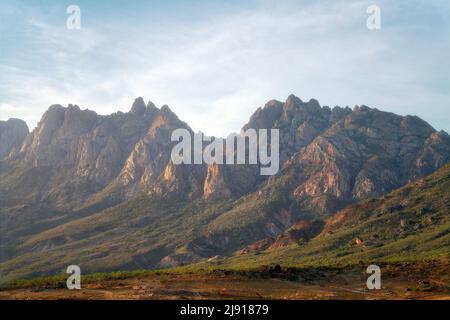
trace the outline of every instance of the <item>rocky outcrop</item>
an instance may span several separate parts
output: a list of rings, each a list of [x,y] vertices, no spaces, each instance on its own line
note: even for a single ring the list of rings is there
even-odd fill
[[[238,251],[237,254],[259,253],[266,250],[281,248],[286,247],[292,245],[300,245],[303,243],[308,241],[321,233],[325,225],[324,221],[317,219],[313,220],[303,220],[298,222],[290,227],[285,231],[280,234],[276,237],[271,237],[261,240],[257,241]]]
[[[28,127],[23,120],[15,119],[10,119],[6,121],[0,121],[0,160],[1,160],[13,154],[18,152],[25,138],[29,132]]]
[[[215,164],[210,164],[212,165],[208,165],[208,169],[206,179],[204,185],[204,191],[203,195],[205,199],[223,198],[227,198],[231,196],[231,191],[227,186],[227,182],[225,181],[226,177],[224,175],[224,170],[219,170],[219,165]]]
[[[430,172],[434,171],[450,160],[450,141],[446,133],[436,131],[424,121],[412,116],[403,117],[363,106],[355,109],[311,141],[305,148],[295,154],[286,163],[283,177],[291,182],[292,196],[309,208],[320,213],[332,213],[348,203],[384,194]]]
[[[238,251],[237,254],[241,255],[243,254],[247,254],[258,253],[266,250],[270,248],[271,244],[272,246],[275,241],[275,238],[268,238],[261,240],[257,241]]]
[[[270,245],[269,249],[282,248],[294,244],[300,244],[308,241],[317,235],[320,234],[325,224],[322,220],[315,219],[317,220],[307,220],[301,221],[295,224],[288,229],[277,237],[273,244]]]
[[[68,208],[79,204],[103,188],[118,181],[122,181],[124,185],[137,181],[145,183],[156,180],[167,164],[170,156],[170,134],[172,129],[178,127],[181,122],[166,106],[158,110],[150,101],[146,106],[142,98],[137,98],[128,114],[120,112],[107,116],[101,116],[90,110],[81,110],[77,105],[70,105],[66,108],[59,105],[52,105],[44,115],[35,130],[27,136],[16,155],[14,161],[10,161],[9,168],[16,168],[15,172],[22,176],[31,170],[46,170],[45,185],[36,186],[37,190],[27,190],[28,193],[40,194],[39,198],[48,200]]]
[[[191,131],[187,124],[179,120],[177,116],[170,110],[168,106],[163,106],[160,110],[156,109],[157,111],[149,122],[145,133],[134,145],[134,147],[129,154],[125,163],[120,173],[119,178],[120,182],[126,186],[137,184],[143,187],[151,186],[163,173],[170,160],[171,150],[175,143],[171,143],[171,137],[172,131],[179,128],[183,128]],[[132,109],[136,108],[135,104]]]
[[[242,129],[247,130],[248,128],[261,129],[280,129],[280,141],[281,163],[285,162],[292,155],[308,144],[315,138],[335,123],[353,111],[349,108],[345,108],[335,107],[333,110],[328,107],[321,107],[318,101],[314,99],[304,102],[294,95],[290,95],[284,103],[274,100],[269,101],[263,108],[259,108],[251,117],[249,121]]]
[[[206,177],[205,166],[199,165],[174,165],[170,160],[163,172],[152,186],[148,194],[155,194],[160,196],[183,199],[196,199],[201,198],[204,193],[203,189],[203,185]]]

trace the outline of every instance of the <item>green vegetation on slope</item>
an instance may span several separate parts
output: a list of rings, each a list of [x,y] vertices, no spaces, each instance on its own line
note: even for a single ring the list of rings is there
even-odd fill
[[[19,254],[12,258],[0,263],[3,284],[17,279],[52,274],[59,274],[70,264],[80,265],[85,274],[91,272],[158,268],[161,260],[168,255],[182,263],[200,260],[216,249],[208,250],[209,239],[200,237],[210,231],[223,231],[224,241],[229,230],[240,230],[239,225],[232,225],[240,222],[246,226],[245,230],[255,230],[255,234],[243,234],[239,237],[231,236],[235,243],[226,245],[230,248],[239,249],[248,244],[253,238],[260,239],[267,220],[280,202],[283,207],[287,201],[282,193],[271,193],[265,201],[259,202],[254,193],[235,202],[227,201],[214,203],[202,201],[186,202],[169,202],[162,198],[142,197],[86,217],[74,215],[74,219],[32,236],[23,236]],[[386,262],[448,259],[450,250],[450,164],[430,176],[399,189],[380,199],[374,199],[346,208],[329,219],[321,233],[309,241],[252,254],[244,254],[225,259],[199,263],[177,269],[181,272],[220,269],[247,270],[267,265],[281,264],[286,267],[352,265],[364,262]],[[218,238],[211,243],[221,243]],[[222,217],[230,218],[227,223]],[[172,266],[169,260],[167,266]]]
[[[374,199],[366,201],[343,210],[328,220],[322,233],[308,242],[251,254],[244,254],[220,261],[220,268],[229,269],[250,269],[264,265],[280,264],[287,267],[292,266],[315,266],[350,265],[362,262],[389,262],[444,259],[448,260],[450,256],[450,163],[429,177],[407,185],[380,199]],[[217,263],[199,264],[195,268],[208,268]]]
[[[407,185],[380,199],[369,200],[342,210],[328,220],[321,234],[307,242],[286,247],[269,250],[254,254],[244,254],[221,260],[210,262],[202,262],[182,267],[160,270],[143,270],[127,272],[100,273],[83,275],[83,283],[160,275],[168,275],[191,273],[213,273],[217,270],[228,270],[245,275],[245,270],[262,270],[261,267],[280,264],[284,267],[303,267],[317,269],[328,267],[351,268],[362,263],[366,265],[371,263],[394,264],[401,262],[433,261],[440,260],[448,264],[450,256],[450,163],[429,177]],[[7,288],[42,286],[63,287],[68,275],[61,274],[57,276],[10,281]],[[202,207],[207,205],[196,203],[190,207],[191,217],[183,228],[194,228],[190,231],[195,232],[195,218],[208,219],[206,216],[196,217],[195,213],[205,212]],[[142,210],[144,206],[150,211],[151,205],[143,198],[140,206],[133,205],[134,210],[128,210],[126,206],[116,212],[127,212],[127,218],[132,217],[135,210]],[[181,229],[175,228],[167,234],[167,239],[171,240],[178,234],[179,240],[188,238],[179,233]],[[230,204],[222,203],[210,212],[209,219],[213,219],[215,215],[211,213],[229,208]],[[24,245],[31,245],[40,241],[37,237]],[[44,259],[48,264],[52,257],[50,249],[49,260]],[[159,237],[158,231],[154,230],[155,237]],[[160,206],[161,204],[154,201],[153,205]],[[167,231],[175,226],[169,224]],[[179,213],[186,215],[186,210]],[[151,236],[151,230],[146,234]]]

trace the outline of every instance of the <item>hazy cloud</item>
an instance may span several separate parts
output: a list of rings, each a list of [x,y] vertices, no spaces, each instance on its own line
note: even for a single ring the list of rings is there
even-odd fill
[[[103,114],[120,110],[127,111],[135,97],[142,96],[160,105],[167,104],[196,130],[222,136],[241,127],[256,108],[273,98],[284,100],[291,92],[305,100],[315,97],[324,105],[348,105],[363,104],[402,114],[417,114],[440,129],[450,130],[450,94],[449,38],[448,3],[439,1],[420,7],[417,1],[379,1],[383,19],[381,31],[369,31],[366,27],[366,8],[372,1],[257,1],[243,7],[230,8],[224,4],[223,13],[216,2],[213,9],[206,4],[199,18],[181,19],[183,12],[168,16],[162,15],[148,19],[138,19],[125,14],[119,20],[115,11],[89,19],[90,6],[81,4],[82,26],[80,31],[66,30],[64,21],[66,8],[36,9],[17,11],[13,5],[3,13],[19,21],[9,25],[7,19],[0,23],[2,47],[0,54],[0,118],[19,117],[34,126],[49,105],[75,103]],[[145,6],[151,12],[152,3]],[[17,24],[24,28],[16,30]]]

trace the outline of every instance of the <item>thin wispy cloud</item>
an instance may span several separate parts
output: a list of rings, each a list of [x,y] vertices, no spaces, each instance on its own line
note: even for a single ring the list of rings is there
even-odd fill
[[[439,1],[416,10],[417,1],[379,1],[383,15],[382,30],[370,31],[366,27],[368,1],[256,1],[241,7],[231,8],[224,3],[204,4],[205,13],[199,13],[199,17],[185,18],[181,12],[144,19],[125,14],[118,20],[119,12],[106,13],[93,17],[91,5],[81,3],[82,17],[82,30],[66,30],[65,25],[65,7],[49,4],[45,7],[16,12],[13,4],[7,14],[22,22],[24,29],[18,33],[13,27],[1,23],[2,41],[11,48],[0,51],[0,118],[19,117],[34,126],[49,105],[75,103],[103,114],[128,110],[134,98],[140,95],[158,105],[167,104],[196,130],[223,136],[240,128],[256,108],[273,98],[283,100],[292,92],[305,100],[314,97],[326,106],[363,104],[402,114],[417,114],[438,128],[450,131],[449,91],[450,67],[445,58],[449,50],[449,21],[441,17],[442,11],[449,9],[449,4]],[[151,12],[155,3],[151,2],[141,7]],[[422,20],[406,18],[420,14],[414,10],[422,11]]]

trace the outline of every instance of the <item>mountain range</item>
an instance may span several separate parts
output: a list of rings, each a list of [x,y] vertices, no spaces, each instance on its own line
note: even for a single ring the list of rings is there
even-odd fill
[[[35,129],[31,133],[23,120],[13,119],[0,122],[0,283],[21,277],[60,273],[70,264],[80,265],[84,273],[107,271],[172,267],[227,257],[238,260],[258,257],[261,252],[270,252],[273,262],[277,261],[275,252],[284,252],[289,248],[320,242],[322,250],[295,253],[316,261],[330,254],[337,226],[370,226],[375,217],[369,213],[378,212],[376,232],[365,231],[364,236],[346,234],[345,245],[353,241],[362,247],[379,242],[373,236],[384,232],[390,236],[394,230],[400,234],[419,234],[423,229],[407,222],[416,219],[387,218],[390,214],[404,210],[411,199],[411,186],[440,169],[443,176],[439,183],[448,185],[448,163],[450,159],[450,136],[443,131],[438,132],[425,121],[415,116],[402,116],[365,106],[346,108],[321,106],[317,100],[304,101],[291,94],[284,103],[273,99],[253,114],[243,129],[280,129],[280,171],[276,176],[260,176],[258,165],[174,165],[170,159],[172,147],[171,134],[175,129],[193,130],[165,105],[160,108],[140,98],[136,99],[127,113],[118,112],[105,117],[71,104],[67,107],[53,105],[45,113]],[[444,232],[440,237],[448,236],[449,230],[445,228],[450,207],[446,204],[434,211],[431,205],[414,208],[414,212],[426,218],[437,211],[428,224]],[[391,192],[397,197],[395,202],[387,200]],[[387,242],[394,243],[396,239],[385,236]],[[444,201],[449,194],[443,192]]]

